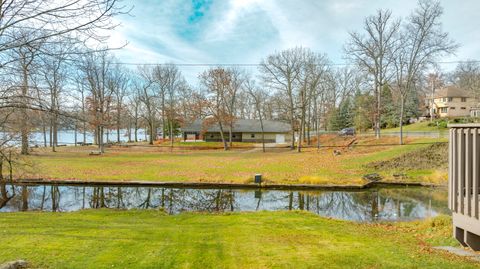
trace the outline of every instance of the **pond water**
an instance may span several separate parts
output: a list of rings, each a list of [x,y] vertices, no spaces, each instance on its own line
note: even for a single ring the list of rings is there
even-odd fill
[[[31,211],[54,211],[63,212],[94,208],[137,209],[162,209],[171,215],[186,211],[223,212],[233,211],[284,210],[304,210],[313,212],[319,215],[333,218],[363,222],[413,220],[431,217],[441,214],[450,214],[447,205],[447,193],[446,189],[412,187],[390,188],[380,188],[358,191],[314,191],[214,189],[188,189],[151,187],[79,186],[37,185],[15,185],[0,189],[0,212]]]

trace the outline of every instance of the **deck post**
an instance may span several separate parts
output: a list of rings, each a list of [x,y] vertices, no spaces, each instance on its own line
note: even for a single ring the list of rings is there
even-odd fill
[[[467,246],[476,251],[480,251],[480,223],[479,214],[480,206],[479,202],[480,186],[480,124],[453,124],[449,126],[449,162],[448,175],[449,179],[448,183],[449,191],[448,205],[452,212],[453,224],[453,235],[462,245]]]

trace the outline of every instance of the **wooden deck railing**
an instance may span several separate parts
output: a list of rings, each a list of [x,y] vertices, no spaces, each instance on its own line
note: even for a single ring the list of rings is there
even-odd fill
[[[450,125],[449,140],[449,207],[452,212],[454,231],[454,235],[460,243],[475,250],[480,250],[480,205],[479,201],[480,189],[480,124],[457,124]]]

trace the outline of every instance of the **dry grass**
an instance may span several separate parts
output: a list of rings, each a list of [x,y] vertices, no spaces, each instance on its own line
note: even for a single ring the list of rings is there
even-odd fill
[[[35,165],[25,176],[58,179],[107,180],[143,180],[154,181],[225,182],[245,183],[252,182],[254,174],[261,173],[267,183],[287,183],[354,185],[366,183],[362,178],[363,174],[379,171],[366,164],[396,158],[405,154],[429,146],[413,144],[419,142],[432,142],[428,140],[406,140],[410,144],[403,146],[393,146],[397,138],[387,137],[378,140],[371,138],[359,138],[353,146],[348,148],[343,147],[351,142],[351,138],[322,137],[323,145],[330,145],[336,147],[314,148],[305,148],[301,154],[285,149],[269,149],[268,153],[256,152],[239,153],[247,150],[238,149],[229,151],[215,150],[193,150],[182,148],[174,149],[159,147],[110,148],[104,156],[89,156],[88,153],[93,149],[88,147],[69,147],[59,148],[59,152],[54,153],[39,149],[29,158]],[[444,175],[436,169],[430,169],[405,171],[410,177],[407,181],[432,181],[427,177],[434,177],[436,181]],[[398,170],[382,169],[381,174],[388,180],[395,180],[390,176]],[[335,156],[333,151],[340,151],[341,155]]]

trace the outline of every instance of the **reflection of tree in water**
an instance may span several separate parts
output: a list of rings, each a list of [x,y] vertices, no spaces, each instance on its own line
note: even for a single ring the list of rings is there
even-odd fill
[[[17,186],[8,194],[8,186],[0,186],[0,200],[3,204],[3,211],[40,210],[63,211],[72,211],[87,208],[115,208],[119,209],[138,208],[146,209],[155,208],[160,208],[171,214],[186,211],[200,211],[217,212],[241,210],[308,210],[317,214],[336,218],[365,221],[408,219],[421,218],[429,213],[429,205],[433,204],[433,212],[442,212],[446,206],[446,201],[443,207],[435,208],[435,204],[442,204],[437,201],[432,203],[432,195],[440,196],[436,190],[414,189],[383,189],[354,192],[338,191],[281,191],[267,190],[261,191],[218,189],[180,189],[137,187],[117,187],[95,186],[91,187],[67,186]]]
[[[7,183],[5,182],[0,182],[0,209],[2,209],[15,195],[15,190],[13,186],[12,184],[12,189],[10,196],[9,193],[7,189]]]

